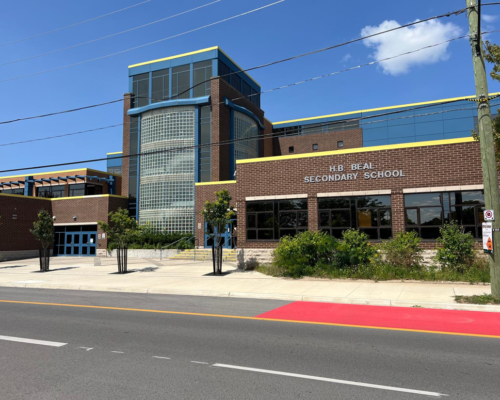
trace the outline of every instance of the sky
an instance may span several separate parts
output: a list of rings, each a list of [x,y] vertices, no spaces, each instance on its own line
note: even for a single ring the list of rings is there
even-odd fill
[[[202,29],[130,51],[121,51],[183,33],[272,3],[279,0],[221,0],[202,8],[129,32],[98,41],[94,40],[203,6],[216,0],[117,0],[76,2],[64,0],[19,0],[2,4],[0,22],[0,122],[80,107],[120,99],[128,89],[128,65],[218,45],[244,69],[311,51],[465,7],[464,0],[441,0],[432,2],[389,0],[377,1],[287,0],[255,12]],[[307,117],[471,95],[475,94],[470,45],[466,38],[380,63],[262,95],[261,104],[267,118],[274,122]],[[83,131],[123,123],[123,103],[112,104],[72,113],[0,125],[0,171],[24,168],[16,173],[0,173],[1,176],[24,174],[31,167],[106,157],[107,152],[122,151],[122,128],[118,127],[54,139],[7,146],[3,144]],[[389,57],[468,34],[466,13],[425,23],[310,56],[250,72],[263,91]],[[500,29],[500,5],[483,8],[482,31]],[[107,163],[101,162],[46,168],[42,171],[74,169],[83,166],[104,171]],[[45,35],[40,34],[116,11],[145,1],[145,3],[111,15]],[[87,42],[91,43],[20,62],[16,61]],[[489,81],[489,92],[500,92],[500,82]],[[489,41],[500,43],[500,33],[487,35]],[[90,62],[85,61],[117,53],[121,53]]]

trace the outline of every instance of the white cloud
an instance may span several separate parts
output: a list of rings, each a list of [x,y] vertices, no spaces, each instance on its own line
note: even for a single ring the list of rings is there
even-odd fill
[[[347,62],[348,61],[352,58],[351,54],[347,53],[342,59],[341,61],[343,62]]]
[[[382,59],[394,56],[451,39],[460,35],[461,29],[452,23],[441,23],[440,21],[432,20],[423,23],[384,34],[363,41],[367,47],[374,48],[375,52],[370,56],[376,59]],[[423,50],[391,60],[380,63],[383,73],[394,76],[408,73],[412,67],[420,65],[433,64],[441,61],[445,61],[450,57],[447,52],[448,44],[446,44]],[[375,33],[395,28],[401,26],[399,23],[393,20],[386,20],[378,26],[367,26],[361,30],[361,36],[371,35]]]
[[[491,23],[495,22],[498,18],[498,16],[494,15],[482,14],[482,20],[487,23]]]

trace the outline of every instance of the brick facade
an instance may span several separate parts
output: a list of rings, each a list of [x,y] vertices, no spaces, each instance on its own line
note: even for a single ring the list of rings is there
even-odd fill
[[[223,183],[196,187],[196,222],[204,224],[200,215],[204,202],[215,198],[213,193],[224,188],[229,190],[238,211],[238,248],[276,248],[277,241],[246,241],[246,198],[262,196],[307,195],[308,203],[309,229],[313,231],[318,230],[318,213],[317,206],[318,194],[334,194],[338,196],[361,195],[359,192],[369,191],[372,195],[378,191],[390,191],[392,206],[392,222],[393,232],[403,231],[405,227],[404,214],[404,198],[403,189],[427,188],[431,191],[460,190],[461,186],[482,185],[482,175],[480,149],[477,142],[459,140],[455,143],[419,146],[413,144],[392,149],[388,146],[381,150],[364,148],[348,151],[341,150],[332,154],[324,155],[313,153],[300,157],[288,157],[277,160],[268,160],[260,159],[256,162],[238,163],[238,176],[236,184]],[[349,174],[358,174],[357,179],[336,181],[322,181],[323,176]],[[398,177],[378,178],[379,171],[397,171]],[[371,169],[352,171],[352,164],[361,164]],[[330,172],[330,167],[344,165],[344,172]],[[322,182],[306,183],[304,177],[318,177]],[[434,248],[436,244],[426,243],[423,247]],[[202,234],[197,228],[197,234],[202,244]],[[370,178],[365,180],[364,173],[369,173]]]
[[[129,157],[124,157],[130,155],[130,118],[127,113],[130,109],[132,105],[132,98],[133,94],[129,93],[124,93],[123,110],[123,151],[122,155],[124,156],[122,159],[122,176],[123,176],[121,193],[125,196],[128,196],[129,192]]]
[[[339,141],[343,142],[343,149],[347,149],[363,147],[363,133],[361,128],[349,130],[322,133],[285,137],[275,137],[273,141],[273,155],[276,156],[294,154],[302,154],[314,152],[313,145],[317,143],[318,147],[317,152],[339,150],[338,143]],[[293,153],[290,153],[289,149],[292,145],[294,149]]]

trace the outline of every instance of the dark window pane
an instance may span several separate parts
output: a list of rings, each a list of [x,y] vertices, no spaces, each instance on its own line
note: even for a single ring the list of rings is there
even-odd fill
[[[248,202],[247,205],[247,212],[271,211],[273,211],[273,202],[271,201],[267,201],[263,202]]]
[[[297,233],[295,229],[280,229],[280,238],[286,236],[295,236],[296,234]]]
[[[360,229],[360,231],[368,235],[369,236],[369,240],[378,240],[378,230],[376,229]]]
[[[351,227],[350,214],[350,210],[332,210],[331,213],[331,226],[334,227],[342,227],[349,228]]]
[[[308,213],[306,212],[299,212],[298,214],[297,212],[298,219],[298,223],[297,221],[298,227],[307,227],[308,225]]]
[[[251,215],[247,215],[247,227],[250,228],[255,228],[256,226],[256,215],[254,214],[249,214]]]
[[[421,238],[424,239],[435,239],[439,237],[440,235],[440,229],[436,227],[437,228],[430,228],[424,227],[422,228],[421,229]]]
[[[256,232],[258,231],[252,230],[248,230],[247,233],[247,240],[256,240],[257,237]]]
[[[279,216],[279,221],[280,227],[296,227],[297,223],[296,213],[294,212],[289,213],[285,212],[281,212]]]
[[[172,97],[176,96],[175,97],[179,99],[190,98],[190,91],[188,90],[190,87],[190,65],[183,65],[185,66],[174,67],[172,70]]]
[[[390,239],[392,236],[392,229],[382,228],[380,230],[380,239]]]
[[[338,239],[342,239],[342,232],[345,230],[337,229],[332,229],[331,231],[331,235],[336,238]]]
[[[379,220],[380,226],[390,226],[391,224],[391,211],[389,210],[379,210]]]
[[[231,82],[232,86],[238,90],[240,93],[241,91],[241,81],[242,81],[239,75],[240,74],[233,74],[231,77]]]
[[[350,208],[350,199],[348,198],[320,198],[318,201],[318,205],[319,209],[331,209],[346,208]]]
[[[274,217],[273,213],[262,213],[257,215],[257,220],[258,228],[273,228],[274,218]]]
[[[458,206],[456,207],[452,207],[451,213],[451,217],[452,221],[456,221],[460,225],[476,225],[475,216],[475,206]]]
[[[418,223],[417,213],[417,209],[408,209],[410,210],[406,210],[406,224],[409,225],[417,225]]]
[[[222,77],[226,82],[230,83],[230,76],[228,75],[230,72],[230,70],[228,66],[223,63],[224,62],[219,61],[218,68],[218,76]]]
[[[324,227],[329,226],[329,212],[320,212],[319,215],[319,226]]]
[[[300,200],[281,200],[279,203],[279,209],[282,210],[307,210],[307,199],[302,199]]]
[[[424,194],[410,194],[404,195],[405,203],[405,207],[431,206],[435,205],[440,207],[441,203],[441,197],[440,193],[426,193]]]
[[[452,204],[484,204],[484,191],[469,191],[465,192],[452,192],[450,195]]]
[[[80,235],[74,235],[73,242],[75,244],[79,244],[80,242]]]
[[[440,207],[431,207],[427,208],[420,208],[420,224],[423,225],[442,225],[443,223],[442,210]]]
[[[466,227],[464,227],[464,232],[467,233],[471,233],[471,234],[475,239],[477,235],[476,232],[476,227],[468,226]]]
[[[388,196],[378,196],[362,197],[358,197],[357,200],[357,206],[358,208],[379,207],[391,207],[391,196],[387,195]]]
[[[93,246],[92,245],[89,249],[89,254],[91,255],[95,255],[96,253],[96,248]]]
[[[258,233],[258,239],[261,240],[273,240],[273,230],[259,230]]]
[[[85,246],[84,245],[81,249],[82,251],[82,255],[87,255],[88,253],[88,248]]]

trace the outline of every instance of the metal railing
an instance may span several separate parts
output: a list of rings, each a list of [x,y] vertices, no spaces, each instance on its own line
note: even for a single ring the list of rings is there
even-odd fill
[[[160,260],[162,260],[162,254],[164,249],[167,249],[171,247],[176,244],[177,244],[176,248],[177,252],[179,251],[179,247],[181,243],[185,241],[189,241],[193,239],[195,239],[194,252],[194,261],[196,261],[196,244],[199,240],[196,236],[192,236],[190,237],[185,237],[178,240],[172,243],[167,246],[160,248]]]

